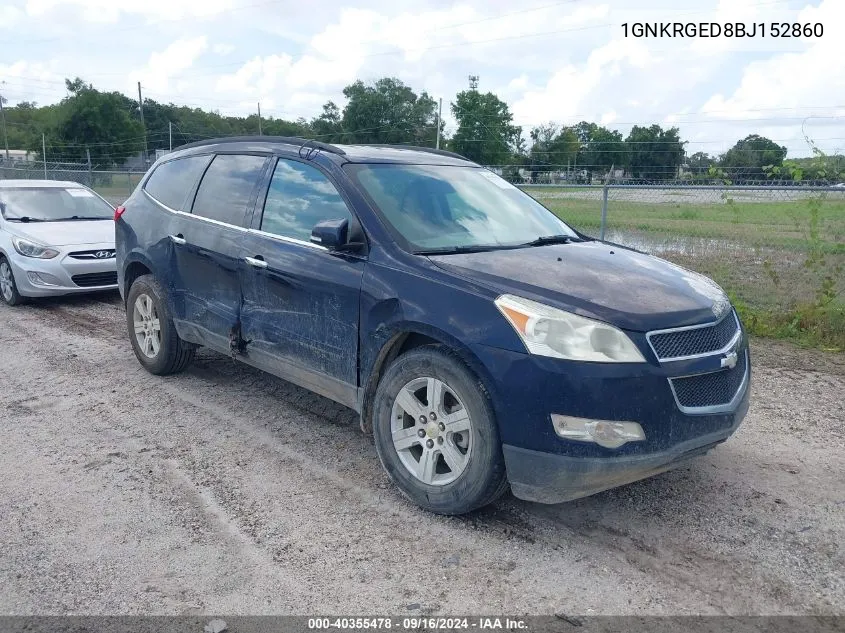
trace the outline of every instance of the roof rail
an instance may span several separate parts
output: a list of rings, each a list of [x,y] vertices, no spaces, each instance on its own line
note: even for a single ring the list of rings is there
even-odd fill
[[[469,162],[474,162],[469,159],[457,153],[428,147],[399,144],[367,144],[367,146],[374,147],[400,149],[404,149],[451,157],[463,160]]]
[[[269,136],[234,136],[230,137],[222,137],[194,142],[174,148],[179,150],[218,144],[244,142],[282,143],[302,146],[306,146],[342,156],[346,153],[340,148],[330,144],[314,140],[297,137]]]

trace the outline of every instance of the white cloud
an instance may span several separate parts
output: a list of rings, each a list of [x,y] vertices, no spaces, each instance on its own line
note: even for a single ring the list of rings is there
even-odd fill
[[[216,43],[212,48],[212,50],[215,54],[223,56],[229,55],[231,53],[235,50],[235,46],[231,44],[223,43]]]
[[[619,75],[625,65],[635,68],[645,68],[656,60],[641,42],[630,39],[616,39],[592,51],[584,65],[580,66],[569,64],[552,75],[544,87],[526,91],[523,97],[514,104],[512,108],[517,122],[529,123],[544,120],[563,120],[582,112],[586,100],[607,76]]]
[[[717,94],[708,99],[702,109],[711,113],[714,117],[727,119],[744,118],[751,119],[760,117],[760,111],[815,106],[833,106],[845,103],[845,62],[841,38],[834,33],[826,34],[820,39],[803,39],[804,51],[776,55],[749,63],[744,69],[739,85],[731,95]],[[825,0],[817,7],[810,7],[800,13],[797,20],[801,23],[820,23],[831,29],[845,24],[845,3],[840,0]]]
[[[162,92],[168,89],[170,80],[192,66],[196,60],[208,47],[206,35],[189,39],[181,39],[174,42],[161,52],[153,52],[145,68],[130,74],[130,86],[139,81],[147,88],[152,91]]]
[[[93,22],[116,22],[122,14],[137,14],[163,21],[183,19],[187,17],[206,17],[215,15],[233,6],[231,0],[53,0],[27,0],[26,10],[29,15],[36,17],[53,15],[56,9],[65,6],[81,8],[83,19]]]

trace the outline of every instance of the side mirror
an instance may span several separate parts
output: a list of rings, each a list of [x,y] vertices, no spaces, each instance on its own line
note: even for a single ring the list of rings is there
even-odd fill
[[[347,219],[337,219],[333,220],[325,220],[318,223],[312,228],[310,242],[321,245],[331,250],[336,250],[347,244],[349,224]]]

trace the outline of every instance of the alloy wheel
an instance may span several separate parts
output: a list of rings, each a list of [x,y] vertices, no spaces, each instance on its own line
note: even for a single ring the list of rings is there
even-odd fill
[[[12,272],[8,262],[4,261],[0,265],[0,292],[6,301],[10,302],[13,297],[14,288],[13,281]]]
[[[402,464],[416,478],[426,484],[436,486],[448,485],[459,477],[468,464],[472,447],[472,424],[468,411],[456,393],[444,382],[431,377],[421,377],[408,382],[397,394],[391,411],[391,430],[393,444]]]
[[[134,331],[139,348],[143,354],[149,358],[156,358],[161,346],[161,328],[157,310],[151,296],[142,293],[136,298],[133,309],[133,315]]]

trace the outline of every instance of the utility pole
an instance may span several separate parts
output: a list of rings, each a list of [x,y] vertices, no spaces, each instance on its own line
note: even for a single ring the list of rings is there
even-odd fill
[[[141,84],[139,80],[138,85],[139,104],[140,114],[140,118],[143,130],[144,140],[144,163],[146,164],[148,158],[148,154],[147,135],[145,126],[144,122],[143,107],[143,103],[141,89]]]
[[[258,133],[260,137],[262,135],[261,116],[260,106],[260,102],[259,101],[257,105],[258,107]]]
[[[44,176],[45,180],[48,179],[47,172],[46,149],[46,144],[45,135],[46,134],[42,133],[42,155],[44,170]]]
[[[3,98],[0,94],[0,119],[2,119],[3,135],[4,139],[5,153],[5,157],[7,163],[10,160],[8,142],[6,123],[4,110],[3,107]]]
[[[169,121],[169,151],[172,151],[172,121]]]
[[[440,135],[441,131],[442,109],[442,97],[439,100],[439,105],[437,118],[436,137],[436,149],[440,149]]]

